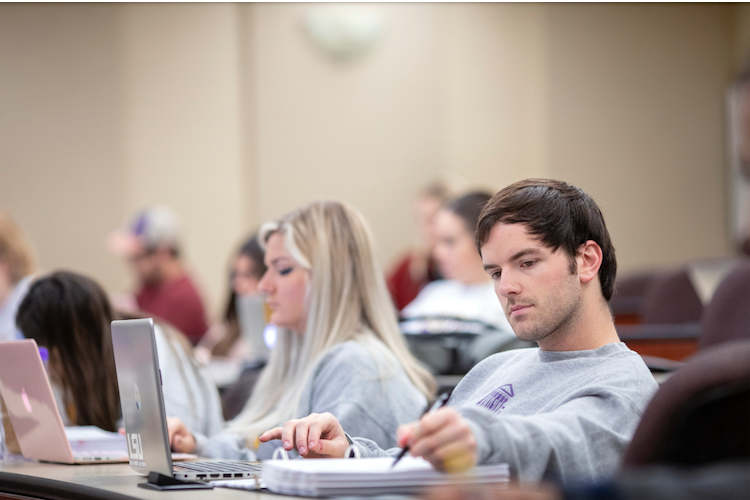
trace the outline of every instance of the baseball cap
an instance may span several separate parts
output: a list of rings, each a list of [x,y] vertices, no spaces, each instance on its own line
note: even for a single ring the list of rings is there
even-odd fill
[[[136,213],[127,226],[114,231],[107,236],[107,248],[114,254],[126,257],[134,256],[146,249],[169,248],[179,251],[181,244],[181,226],[179,217],[173,209],[162,205],[152,205]]]

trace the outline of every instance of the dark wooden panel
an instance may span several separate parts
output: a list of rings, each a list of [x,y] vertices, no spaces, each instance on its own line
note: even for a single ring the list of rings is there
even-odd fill
[[[628,347],[642,355],[655,356],[680,361],[694,354],[697,350],[697,338],[689,339],[622,339]]]
[[[614,321],[616,325],[632,325],[641,323],[641,318],[640,314],[632,313],[619,313],[614,315]]]

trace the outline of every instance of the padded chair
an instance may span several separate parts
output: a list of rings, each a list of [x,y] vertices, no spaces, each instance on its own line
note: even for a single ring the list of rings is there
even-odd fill
[[[614,294],[610,302],[610,305],[617,324],[627,324],[640,323],[645,296],[650,286],[658,274],[655,272],[640,272],[642,273],[631,274],[621,278],[618,278],[615,284]]]
[[[692,466],[726,460],[750,457],[750,340],[740,340],[721,344],[698,353],[662,385],[646,409],[623,460],[623,469],[655,464]]]
[[[673,324],[700,322],[703,310],[703,306],[694,288],[689,276],[687,268],[682,268],[676,271],[668,272],[655,277],[649,286],[643,299],[641,321],[645,324],[662,324],[666,323]]]
[[[750,259],[741,259],[737,265],[722,281],[705,310],[700,335],[698,339],[698,346],[700,350],[725,342],[740,339],[750,339]]]

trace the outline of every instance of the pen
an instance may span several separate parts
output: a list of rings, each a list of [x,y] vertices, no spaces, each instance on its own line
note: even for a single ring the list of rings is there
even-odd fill
[[[448,401],[450,396],[450,392],[446,392],[442,394],[428,410],[424,412],[422,416],[426,414],[434,412],[446,405]],[[409,446],[408,444],[403,447],[401,451],[394,461],[391,467],[394,467],[405,455],[409,451]]]

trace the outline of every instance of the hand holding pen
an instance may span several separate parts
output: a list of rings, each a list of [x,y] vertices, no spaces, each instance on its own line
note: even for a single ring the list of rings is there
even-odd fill
[[[425,414],[433,413],[447,404],[447,403],[451,394],[447,392],[442,394],[428,410],[424,412],[422,416],[427,415]],[[393,462],[392,467],[394,467],[405,455],[409,450],[410,446],[408,444],[403,447],[401,451]]]

